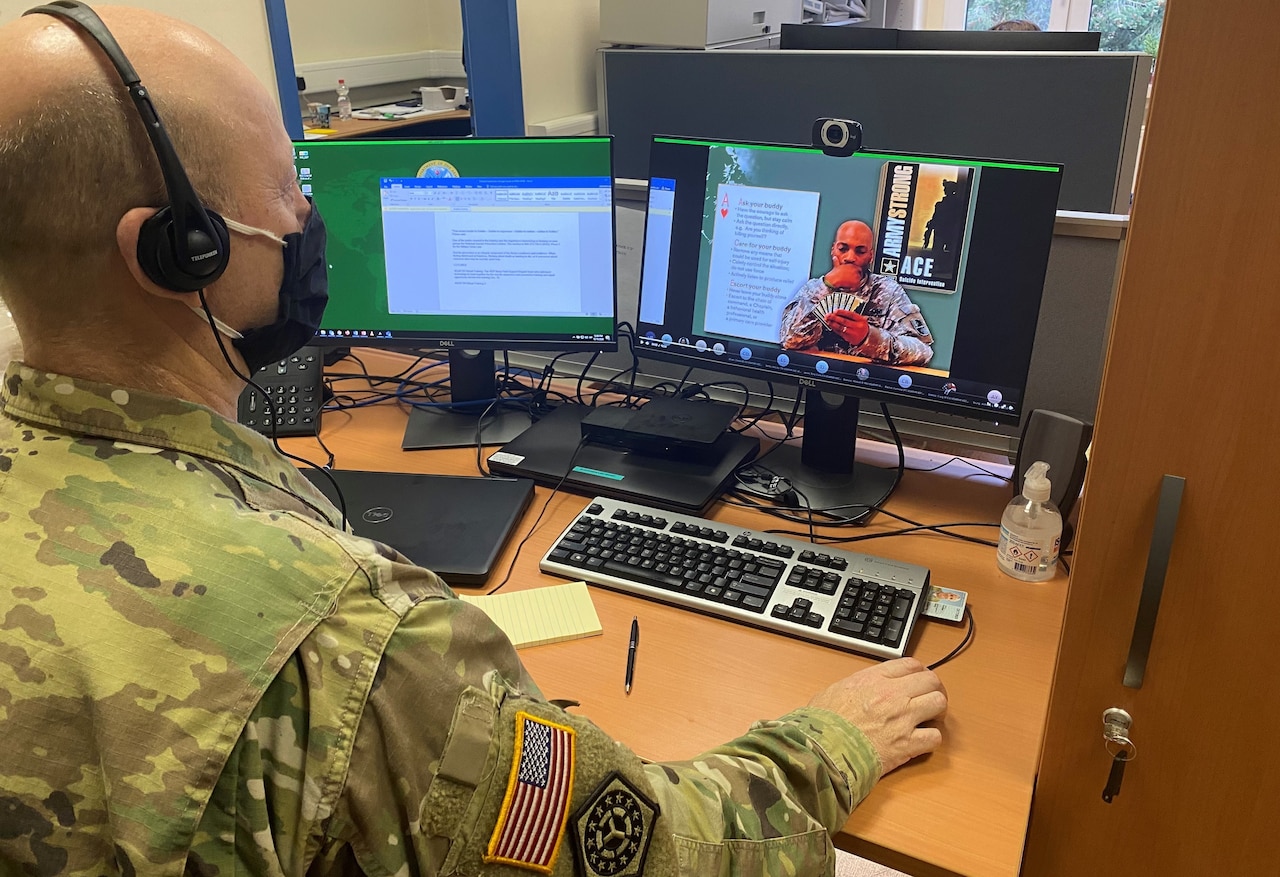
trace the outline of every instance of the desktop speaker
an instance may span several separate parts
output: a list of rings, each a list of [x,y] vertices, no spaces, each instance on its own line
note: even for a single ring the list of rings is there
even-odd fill
[[[1013,489],[1015,494],[1021,492],[1023,479],[1027,469],[1036,461],[1044,461],[1050,465],[1048,476],[1052,484],[1051,498],[1065,520],[1080,494],[1085,474],[1086,461],[1085,452],[1091,441],[1093,425],[1070,416],[1044,409],[1034,409],[1027,419],[1021,436],[1015,468]],[[1066,541],[1064,529],[1064,546]]]

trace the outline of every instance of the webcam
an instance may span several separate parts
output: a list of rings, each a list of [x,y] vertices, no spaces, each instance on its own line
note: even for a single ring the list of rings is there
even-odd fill
[[[832,118],[819,118],[814,123],[812,130],[812,144],[814,148],[820,148],[824,154],[837,157],[847,157],[860,150],[862,142],[862,126],[856,121]]]

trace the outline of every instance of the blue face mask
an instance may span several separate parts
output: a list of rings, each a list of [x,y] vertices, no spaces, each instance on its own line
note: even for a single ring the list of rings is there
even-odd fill
[[[214,319],[216,329],[231,338],[233,344],[243,357],[251,375],[262,367],[286,358],[308,343],[318,330],[328,299],[326,248],[326,228],[318,210],[308,197],[311,210],[302,231],[279,237],[271,232],[224,218],[227,228],[244,234],[268,237],[283,245],[284,274],[278,294],[278,311],[275,321],[268,325],[239,332]]]

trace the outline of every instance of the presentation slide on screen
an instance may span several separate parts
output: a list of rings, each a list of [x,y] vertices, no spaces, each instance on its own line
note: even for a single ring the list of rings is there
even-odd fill
[[[768,342],[775,342],[784,305],[809,277],[820,193],[727,184],[719,185],[717,192],[710,270],[706,299],[705,332]]]
[[[775,345],[790,351],[948,373],[963,287],[966,242],[978,179],[978,168],[859,156],[838,159],[813,151],[722,147],[710,148],[695,333]]]

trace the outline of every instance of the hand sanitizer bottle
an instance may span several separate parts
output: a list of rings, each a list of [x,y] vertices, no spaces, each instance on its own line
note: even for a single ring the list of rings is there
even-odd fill
[[[1051,484],[1046,475],[1050,465],[1039,460],[1031,465],[1025,475],[1021,494],[1014,498],[1004,510],[997,552],[998,567],[1011,577],[1030,582],[1044,581],[1055,577],[1062,530],[1062,516],[1050,500]]]

